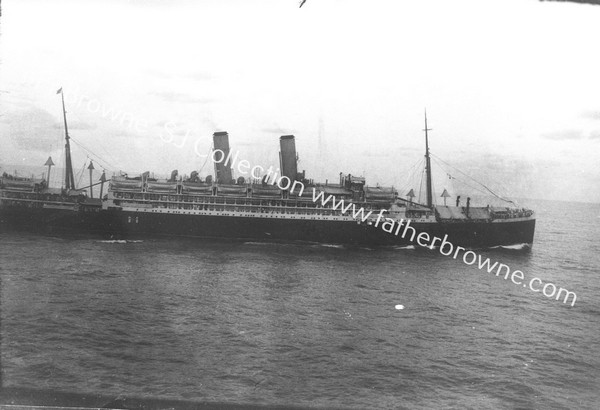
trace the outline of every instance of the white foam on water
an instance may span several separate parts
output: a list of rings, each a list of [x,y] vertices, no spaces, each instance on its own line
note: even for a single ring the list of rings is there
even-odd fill
[[[400,250],[412,250],[416,249],[415,245],[408,245],[406,246],[394,246],[393,249]]]
[[[345,247],[343,245],[335,244],[329,244],[323,243],[325,244],[321,244],[318,246],[324,247],[328,247],[341,249]]]
[[[528,243],[520,243],[522,244],[508,245],[501,245],[492,247],[489,249],[495,249],[499,248],[513,250],[521,250],[528,249],[532,246]]]
[[[101,240],[97,242],[104,243],[116,243],[120,244],[131,243],[139,243],[144,242],[141,240]]]

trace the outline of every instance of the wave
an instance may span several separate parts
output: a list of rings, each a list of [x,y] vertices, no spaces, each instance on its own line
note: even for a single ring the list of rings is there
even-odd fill
[[[244,245],[259,246],[292,246],[290,247],[306,246],[316,248],[330,248],[345,249],[346,247],[345,245],[337,244],[302,241],[244,241],[242,242]]]
[[[527,243],[520,243],[522,244],[508,245],[500,245],[488,248],[491,249],[497,249],[518,250],[526,250],[531,248],[531,244]]]
[[[269,245],[276,245],[279,243],[271,242],[259,242],[247,241],[242,243],[245,245],[258,245],[262,246]]]
[[[343,249],[344,247],[344,245],[336,244],[331,244],[323,243],[316,246],[323,247],[327,247],[332,248]]]
[[[408,245],[404,246],[393,246],[392,248],[396,250],[412,250],[416,249],[416,246],[414,245]]]
[[[116,243],[120,244],[131,243],[141,243],[144,241],[140,240],[100,240],[99,243]]]

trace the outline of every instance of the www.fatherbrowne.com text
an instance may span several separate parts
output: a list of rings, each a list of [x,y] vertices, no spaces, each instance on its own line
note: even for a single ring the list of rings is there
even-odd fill
[[[501,277],[505,280],[510,279],[513,284],[528,288],[534,292],[541,292],[544,296],[558,300],[562,297],[565,304],[571,300],[571,307],[575,304],[577,298],[575,293],[559,287],[551,283],[545,283],[539,278],[535,277],[525,282],[525,274],[519,270],[512,270],[508,265],[497,262],[492,263],[489,258],[483,259],[481,255],[460,246],[454,246],[448,239],[448,234],[441,238],[430,235],[426,232],[417,233],[416,229],[410,225],[411,221],[402,219],[398,221],[387,217],[385,223],[381,224],[381,229],[390,234],[399,235],[404,239],[409,235],[409,240],[414,243],[416,238],[417,245],[431,249],[437,248],[442,255],[457,259],[462,252],[462,261],[468,265],[476,264],[480,270],[484,269],[489,273],[495,272],[495,276]],[[356,205],[351,203],[345,204],[343,199],[336,202],[335,196],[329,195],[326,199],[323,191],[318,192],[313,187],[313,200],[316,204],[319,200],[322,206],[330,203],[333,209],[339,209],[342,214],[347,213],[352,207],[352,217],[356,219],[361,215],[363,223],[370,217],[372,210],[365,216],[363,207],[356,211]],[[381,209],[373,226],[378,228],[383,216],[387,210]]]

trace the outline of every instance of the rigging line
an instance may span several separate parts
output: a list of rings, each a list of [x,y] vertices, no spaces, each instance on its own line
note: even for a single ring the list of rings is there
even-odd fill
[[[107,169],[117,169],[114,165],[110,163],[103,158],[96,154],[88,148],[79,142],[75,140],[71,137],[71,141],[72,139],[79,147],[83,148],[86,152],[86,156],[90,159],[90,154],[93,156],[96,161],[102,168]]]
[[[415,178],[415,174],[417,170],[421,167],[421,165],[424,161],[424,159],[422,158],[416,162],[409,170],[407,174],[408,176],[407,181],[400,187],[404,190],[408,189],[408,188],[413,182]]]
[[[409,170],[409,179],[412,177],[414,177],[414,175],[417,169],[419,169],[424,160],[422,157],[421,159],[416,162]],[[407,182],[410,183],[410,182],[411,181]]]
[[[204,163],[200,169],[198,173],[200,176],[200,174],[204,168],[207,162],[211,152],[213,149],[213,144],[211,144],[211,146],[209,148],[209,154],[207,155],[205,160]]]
[[[447,163],[440,158],[435,155],[431,154],[435,157],[435,159],[440,161],[464,175],[483,187],[493,195],[498,198],[502,200],[511,203],[515,203],[512,201],[504,198],[498,195],[485,185],[482,183],[476,180],[472,177],[465,173],[459,169]]]
[[[59,149],[60,149],[55,166],[56,172],[52,173],[53,177],[53,181],[58,181],[58,185],[62,188],[64,187],[66,167],[65,163],[65,158],[66,154],[63,146],[61,148],[59,143]]]
[[[507,191],[503,184],[497,180],[496,180],[493,178],[488,176],[488,177],[491,181],[497,185],[503,190],[506,192]],[[483,186],[487,188],[484,184],[472,178],[474,181]],[[461,170],[449,164],[447,164],[448,166],[452,167],[460,172],[462,172]],[[444,162],[441,158],[437,157],[440,161]]]
[[[107,150],[104,146],[99,144],[99,148],[101,148],[106,155],[110,158],[112,157],[112,154],[109,152]]]
[[[77,187],[81,185],[81,181],[83,177],[83,175],[85,171],[87,161],[85,161],[81,170],[78,175]]]
[[[419,161],[419,167],[414,170],[412,175],[411,176],[412,182],[416,184],[416,179],[418,179],[417,172],[419,168],[421,172],[421,179],[423,178],[423,174],[425,171],[425,166],[424,168],[425,162],[424,158]],[[420,182],[418,188],[421,189],[421,184]]]
[[[108,161],[101,157],[85,146],[81,143],[76,140],[72,137],[70,137],[71,140],[90,154],[94,156],[96,160],[103,168],[108,169],[116,169],[119,167],[116,167]],[[89,154],[88,156],[89,159]],[[107,165],[109,166],[104,166]]]
[[[459,169],[447,163],[440,158],[436,156],[435,157],[436,161],[438,160],[457,171],[466,176],[484,188],[490,193],[494,196],[506,202],[513,203],[514,205],[514,202],[510,200],[506,199],[492,191],[492,190],[482,183],[476,180],[470,176]],[[486,193],[485,192],[478,189],[479,193],[480,192]],[[472,189],[477,189],[473,187],[469,185]],[[462,181],[462,182],[466,184],[466,182]]]
[[[410,173],[412,170],[414,173],[414,169],[419,166],[419,165],[425,159],[421,158],[413,164],[409,169],[408,172]]]
[[[70,139],[74,142],[80,147],[84,149],[86,151],[86,155],[89,159],[89,154],[93,155],[95,157],[103,162],[107,163],[109,162],[105,160],[97,154],[82,143],[80,142],[76,139],[71,136],[70,135]]]
[[[64,178],[66,166],[64,166],[64,156],[65,158],[64,151],[59,157],[56,165],[56,170],[62,170],[59,172],[54,172],[55,179],[58,173],[58,178],[59,184],[63,189],[64,185]]]
[[[487,192],[477,187],[473,186],[469,184],[465,181],[457,178],[455,177],[451,177],[454,179],[471,188],[472,189],[485,195],[488,194]],[[505,199],[497,195],[493,195],[495,196],[501,200],[510,203],[514,203],[513,201]],[[443,169],[444,169],[439,163],[438,165]]]
[[[451,177],[454,179],[458,181],[476,191],[481,193],[486,194],[486,192],[477,187],[475,187],[462,180],[455,177]],[[444,168],[442,167],[441,167],[442,169]],[[438,165],[440,165],[439,163]]]
[[[90,154],[96,157],[96,161],[99,163],[104,162],[100,157],[95,154],[85,146],[81,143],[71,137],[69,138],[79,147],[83,149],[86,156],[86,158],[90,158]]]
[[[410,184],[406,184],[406,185],[402,187],[402,195],[405,196],[409,193],[410,190],[412,190],[416,193],[415,189],[419,189],[418,181],[418,177],[414,177],[416,178],[413,178],[413,182]]]
[[[423,182],[423,176],[425,172],[425,169],[423,169],[421,173],[421,179],[419,185],[419,193],[418,202],[421,203],[422,188]]]

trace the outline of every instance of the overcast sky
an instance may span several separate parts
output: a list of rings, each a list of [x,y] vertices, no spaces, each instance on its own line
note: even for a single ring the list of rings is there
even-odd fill
[[[185,174],[202,169],[202,176],[212,172],[212,166],[204,160],[210,148],[214,131],[228,130],[232,149],[253,165],[278,166],[278,136],[294,133],[302,169],[314,180],[337,180],[340,171],[366,176],[368,183],[416,189],[420,174],[411,170],[424,156],[423,115],[426,107],[429,121],[431,153],[504,194],[521,197],[600,202],[600,6],[530,0],[371,0],[307,0],[301,9],[297,0],[150,0],[124,1],[108,0],[64,1],[4,0],[0,25],[0,167],[9,171],[18,166],[37,166],[41,175],[48,155],[60,166],[64,139],[60,99],[55,90],[64,87],[70,132],[76,142],[92,150],[98,168],[133,173],[149,170],[166,176],[174,168]],[[452,194],[469,192],[457,179],[470,180],[457,171],[442,168],[434,161],[435,189],[447,188]],[[73,151],[75,173],[80,173],[88,154],[74,142]],[[58,172],[52,184],[60,186]]]

